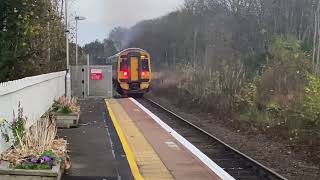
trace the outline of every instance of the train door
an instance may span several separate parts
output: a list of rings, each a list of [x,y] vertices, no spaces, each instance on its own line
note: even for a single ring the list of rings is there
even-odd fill
[[[131,69],[130,67],[131,75],[131,81],[138,81],[139,79],[139,62],[138,64],[139,60],[138,57],[131,57],[130,60],[130,65]]]

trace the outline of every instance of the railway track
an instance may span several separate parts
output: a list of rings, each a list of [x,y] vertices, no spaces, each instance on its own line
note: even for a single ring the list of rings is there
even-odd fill
[[[190,142],[205,154],[234,178],[240,180],[287,180],[284,177],[244,154],[237,150],[220,140],[216,137],[169,110],[157,103],[151,100],[146,98],[140,99],[135,99],[140,103],[146,107],[155,114],[159,117],[167,124]]]

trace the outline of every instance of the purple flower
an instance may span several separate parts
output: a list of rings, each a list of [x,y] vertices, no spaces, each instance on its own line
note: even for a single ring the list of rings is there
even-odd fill
[[[51,158],[47,156],[43,156],[42,159],[45,161],[43,162],[47,162],[51,161]]]
[[[30,161],[34,163],[37,163],[38,159],[34,157],[33,158],[32,157]]]

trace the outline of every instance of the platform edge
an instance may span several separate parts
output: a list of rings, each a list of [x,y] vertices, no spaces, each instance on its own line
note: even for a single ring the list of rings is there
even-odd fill
[[[106,105],[109,112],[109,114],[116,130],[118,134],[119,138],[121,142],[129,164],[130,168],[135,179],[136,180],[144,180],[144,179],[139,170],[138,166],[136,162],[136,159],[133,152],[130,147],[126,139],[118,121],[115,116],[110,104],[108,101],[109,100],[105,100]]]
[[[202,152],[182,136],[165,123],[157,116],[133,98],[128,98],[146,113],[164,129],[168,132],[178,141],[193,154],[209,168],[218,176],[222,179],[225,180],[235,180],[232,176],[225,171]]]

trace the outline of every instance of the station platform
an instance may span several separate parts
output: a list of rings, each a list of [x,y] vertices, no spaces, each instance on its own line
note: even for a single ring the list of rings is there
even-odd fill
[[[109,114],[120,140],[133,176],[137,180],[144,179],[149,180],[162,179],[207,180],[228,179],[224,171],[209,160],[206,156],[197,154],[197,148],[189,144],[183,137],[179,138],[179,135],[174,136],[173,134],[178,134],[173,130],[166,128],[166,124],[136,101],[135,99],[129,98],[125,98],[123,99],[113,99],[105,100]]]
[[[64,129],[58,129],[58,136],[67,140],[69,153],[71,161],[71,168],[63,175],[62,180],[120,180],[118,179],[127,180],[135,179],[133,177],[119,138],[107,111],[104,99],[102,98],[88,98],[79,100],[80,104],[81,112],[78,128]]]

